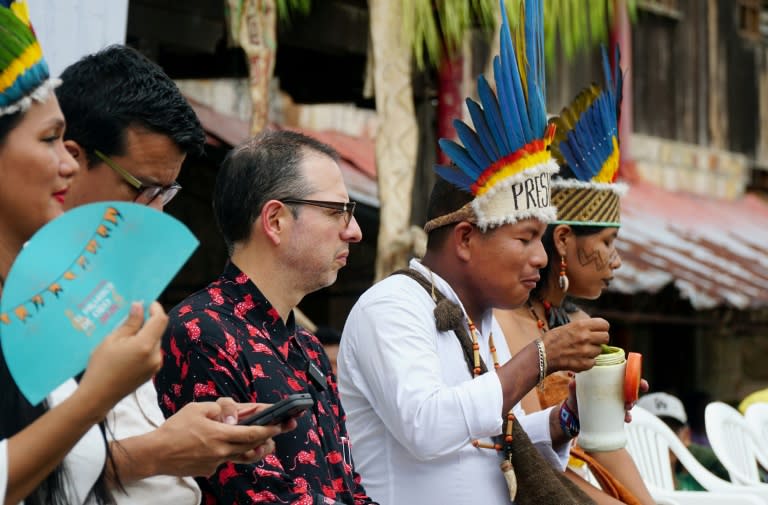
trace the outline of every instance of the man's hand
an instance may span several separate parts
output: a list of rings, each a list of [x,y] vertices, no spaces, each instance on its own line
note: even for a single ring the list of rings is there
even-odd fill
[[[609,342],[609,323],[603,318],[589,318],[575,321],[548,331],[543,337],[547,358],[547,368],[550,373],[555,371],[566,370],[577,372],[587,370],[594,366],[596,357],[601,353],[601,345]]]
[[[112,450],[118,455],[118,475],[127,482],[155,475],[194,476],[211,476],[218,466],[228,461],[239,463],[255,463],[274,451],[273,437],[297,427],[295,419],[277,426],[242,426],[237,424],[237,420],[267,407],[267,404],[239,404],[228,398],[222,398],[215,402],[203,402],[187,404],[152,433],[116,442],[118,446]]]
[[[232,399],[224,398],[214,402],[192,403],[185,406],[156,430],[156,435],[160,436],[169,447],[169,451],[164,458],[168,466],[157,473],[184,476],[210,476],[220,464],[230,460],[239,463],[252,463],[260,460],[274,450],[274,443],[272,437],[295,427],[295,420],[291,426],[237,426],[237,419],[266,407],[264,404],[239,406]]]

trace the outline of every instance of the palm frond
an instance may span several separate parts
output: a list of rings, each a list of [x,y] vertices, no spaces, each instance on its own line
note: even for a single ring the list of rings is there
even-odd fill
[[[419,0],[401,0],[403,4],[401,10],[403,17],[402,34],[410,39],[414,58],[418,67],[423,68],[427,61],[439,63],[442,52],[441,45],[441,37],[436,20],[431,1]]]
[[[553,62],[557,40],[567,60],[572,59],[579,51],[589,49],[605,43],[608,39],[610,28],[613,22],[618,0],[544,0],[545,10],[546,55],[548,61]],[[624,0],[631,22],[636,19],[637,0]]]
[[[434,65],[440,62],[446,53],[450,54],[459,48],[468,30],[476,27],[490,34],[498,21],[498,0],[399,0],[402,4],[403,19],[402,32],[410,37],[415,61],[420,69],[428,63]],[[578,52],[606,42],[615,11],[617,0],[544,0],[545,52],[547,62],[553,62],[558,43],[567,59],[572,59]],[[519,0],[507,0],[507,13],[512,27],[516,26],[520,18]],[[636,17],[637,0],[624,0],[632,22]]]
[[[450,54],[459,49],[467,32],[472,28],[478,28],[490,35],[498,22],[498,0],[399,0],[402,5],[402,34],[409,38],[417,66],[422,69],[427,63],[437,65],[446,53]],[[545,42],[546,61],[554,61],[555,48],[558,42],[569,60],[579,51],[605,42],[614,12],[616,0],[544,0]],[[280,23],[289,23],[294,15],[308,15],[311,9],[312,0],[274,0]],[[237,26],[246,0],[230,0],[227,4],[233,29]],[[519,22],[519,1],[509,0],[506,5],[512,28]],[[636,20],[637,0],[625,0],[631,21]]]
[[[428,64],[437,65],[446,54],[453,54],[460,48],[466,34],[471,29],[476,27],[490,35],[495,27],[497,20],[498,0],[400,0],[403,14],[402,27],[403,33],[410,38],[415,62],[419,68],[423,68]]]
[[[280,23],[289,24],[292,16],[296,14],[307,16],[310,13],[312,0],[275,0],[275,4],[279,21]]]

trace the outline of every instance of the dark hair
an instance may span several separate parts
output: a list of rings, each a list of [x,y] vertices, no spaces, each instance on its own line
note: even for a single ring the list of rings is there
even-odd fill
[[[218,173],[213,193],[213,210],[219,228],[230,251],[235,243],[247,239],[251,228],[267,201],[294,198],[301,199],[313,191],[300,166],[307,153],[313,152],[325,155],[337,162],[340,156],[333,148],[315,139],[293,131],[280,130],[264,132],[234,148],[226,156]]]
[[[24,114],[21,111],[11,114],[0,116],[0,146],[4,145],[8,135],[20,122]]]
[[[673,417],[667,416],[658,416],[658,418],[664,422],[672,431],[679,435],[679,433],[686,425],[686,424]]]
[[[553,268],[557,268],[559,255],[554,243],[554,230],[557,224],[549,224],[542,236],[542,243],[548,258],[547,264],[539,270],[540,280],[536,286],[531,292],[531,298],[539,297],[542,291],[547,285],[550,273],[552,272]],[[574,235],[578,237],[591,235],[599,233],[605,229],[605,227],[599,226],[577,225],[569,225]]]
[[[203,152],[205,135],[198,119],[193,110],[176,85],[159,67],[135,50],[126,46],[114,45],[94,54],[86,56],[65,69],[61,76],[63,83],[55,90],[67,123],[65,140],[73,140],[84,148],[88,156],[89,165],[96,161],[93,153],[96,148],[109,156],[125,154],[125,130],[129,127],[140,127],[169,137],[184,153],[197,155]]]
[[[471,193],[465,191],[439,177],[438,176],[430,194],[427,209],[427,219],[428,221],[448,214],[458,210],[466,204],[472,201],[473,197]],[[449,226],[444,226],[430,231],[427,238],[427,250],[433,250],[441,245],[444,241],[451,227]]]

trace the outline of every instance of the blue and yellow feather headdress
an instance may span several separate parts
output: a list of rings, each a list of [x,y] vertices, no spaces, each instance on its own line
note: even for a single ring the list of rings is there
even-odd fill
[[[622,98],[622,77],[619,63],[620,57],[618,47],[615,54],[615,70],[611,70],[607,51],[603,48],[602,53],[605,84],[603,89],[594,84],[582,91],[568,107],[564,108],[560,115],[551,121],[557,128],[552,151],[562,168],[560,177],[552,179],[552,202],[557,208],[557,223],[598,226],[620,226],[620,198],[627,190],[626,184],[616,182],[620,161],[618,125]]]
[[[496,92],[492,90],[484,75],[478,78],[479,104],[468,97],[466,101],[475,130],[458,119],[453,122],[462,145],[447,139],[441,139],[438,144],[453,162],[452,166],[436,166],[435,170],[440,177],[473,195],[473,200],[463,208],[430,221],[424,226],[427,232],[439,227],[463,220],[474,222],[483,230],[531,217],[548,223],[555,218],[555,209],[550,204],[550,176],[559,170],[548,148],[554,137],[554,127],[547,124],[545,78],[543,9],[541,0],[526,0],[521,5],[520,25],[525,29],[516,29],[514,45],[504,0],[500,0],[502,23],[500,35],[500,54],[494,58],[493,65]]]
[[[48,66],[43,57],[41,48],[30,23],[26,1],[0,0],[0,116],[26,110],[31,104],[33,100],[44,101],[59,81],[50,78]]]

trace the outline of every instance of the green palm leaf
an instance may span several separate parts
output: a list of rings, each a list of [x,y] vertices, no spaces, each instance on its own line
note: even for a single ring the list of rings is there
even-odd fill
[[[466,34],[474,26],[490,35],[495,27],[497,16],[498,0],[399,0],[402,4],[402,34],[409,37],[417,67],[422,68],[428,63],[435,64],[441,61],[445,54],[451,54],[459,49]],[[607,39],[617,0],[544,0],[545,24],[545,46],[547,62],[553,60],[558,42],[569,60],[579,51],[601,43]],[[312,0],[275,0],[279,21],[288,22],[294,13],[305,15],[310,12]],[[507,0],[508,15],[512,24],[516,24],[519,13],[518,0]],[[625,0],[631,19],[635,20],[637,0]],[[239,0],[241,9],[244,0]]]
[[[476,26],[490,35],[495,27],[498,0],[401,0],[403,16],[403,33],[410,36],[415,61],[420,69],[427,63],[434,64],[441,61],[445,53],[451,54],[459,48],[467,31]],[[553,61],[556,44],[560,44],[566,57],[570,59],[579,51],[606,41],[614,13],[616,0],[544,0],[545,24],[545,46],[547,61]],[[519,16],[518,1],[506,0],[510,22],[515,25]],[[632,20],[636,15],[636,0],[625,0]]]
[[[292,14],[297,13],[301,15],[307,15],[310,11],[312,0],[275,0],[276,7],[279,21],[283,23],[289,23]]]
[[[289,24],[291,16],[295,13],[302,15],[307,15],[310,11],[312,0],[274,0],[279,22]],[[247,0],[235,0],[234,2],[230,1],[225,3],[225,11],[230,20],[230,30],[234,33],[240,21],[244,9],[244,5]]]

